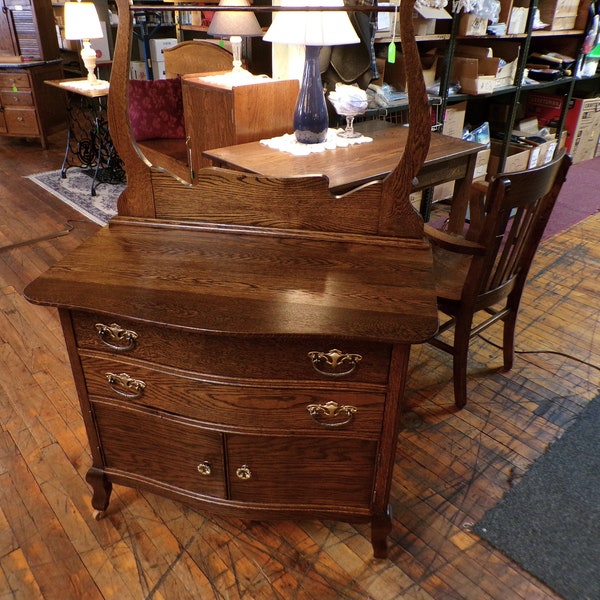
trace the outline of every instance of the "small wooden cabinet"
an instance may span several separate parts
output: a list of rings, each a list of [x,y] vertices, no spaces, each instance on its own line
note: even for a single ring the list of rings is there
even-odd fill
[[[58,306],[93,458],[87,477],[93,489],[92,504],[100,517],[107,508],[113,482],[144,489],[203,506],[218,514],[254,519],[311,517],[371,522],[375,556],[386,556],[386,538],[391,526],[388,501],[410,344],[428,338],[438,327],[427,245],[416,240],[391,253],[389,245],[349,241],[335,243],[336,260],[325,260],[332,243],[312,235],[290,236],[289,232],[245,233],[166,224],[123,222],[117,218],[76,251],[25,289],[30,301]],[[394,272],[394,278],[380,281],[381,272]]]
[[[197,173],[201,168],[212,165],[210,160],[202,156],[202,151],[278,136],[292,131],[293,114],[298,95],[299,85],[297,80],[273,80],[266,77],[249,77],[248,82],[243,81],[232,84],[225,82],[215,82],[215,76],[224,74],[196,74],[182,76],[182,87],[186,133],[189,137],[189,143],[193,172]]]
[[[43,148],[47,147],[48,142],[47,137],[54,127],[65,122],[66,110],[63,92],[44,85],[44,81],[48,79],[62,78],[63,71],[60,61],[38,64],[0,65],[0,135],[14,136],[39,139]]]
[[[43,148],[47,147],[47,136],[53,127],[65,121],[66,113],[63,96],[60,91],[45,89],[43,84],[45,79],[61,79],[63,75],[51,0],[0,0],[0,135],[39,139]]]
[[[50,0],[0,0],[0,64],[3,56],[9,56],[20,57],[24,60],[35,61],[51,61],[60,58],[53,8]]]

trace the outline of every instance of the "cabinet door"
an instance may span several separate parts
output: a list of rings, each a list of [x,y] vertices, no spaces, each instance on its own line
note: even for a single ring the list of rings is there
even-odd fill
[[[144,411],[116,404],[94,401],[91,406],[98,431],[105,468],[144,478],[150,483],[164,483],[184,491],[221,498],[225,498],[225,485],[222,434],[196,426],[193,422],[164,414]]]
[[[340,508],[344,506],[370,508],[376,467],[377,442],[343,437],[273,437],[245,435],[226,435],[230,500],[273,504],[308,505],[324,509]]]
[[[11,16],[10,13],[1,0],[0,1],[0,55],[11,56],[16,56],[18,53],[16,46],[13,32]]]

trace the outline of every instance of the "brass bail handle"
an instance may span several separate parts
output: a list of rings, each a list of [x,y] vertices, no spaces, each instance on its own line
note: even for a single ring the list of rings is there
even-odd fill
[[[315,370],[321,374],[330,377],[341,377],[349,375],[356,369],[358,364],[363,358],[360,354],[346,353],[337,349],[332,349],[327,352],[317,351],[312,351],[307,354],[310,359]]]
[[[137,399],[143,396],[146,385],[144,381],[135,379],[126,373],[115,374],[111,372],[105,373],[109,388],[117,394],[128,399]]]
[[[97,333],[101,343],[116,351],[120,351],[124,352],[134,349],[137,343],[138,335],[135,331],[126,329],[115,323],[108,325],[101,323],[97,323],[95,326]]]

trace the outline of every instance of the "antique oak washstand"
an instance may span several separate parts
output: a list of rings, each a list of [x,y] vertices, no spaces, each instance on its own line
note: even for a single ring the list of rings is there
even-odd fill
[[[389,176],[341,196],[331,195],[326,177],[275,178],[217,168],[202,169],[193,187],[143,159],[131,138],[127,110],[127,86],[132,24],[128,0],[118,0],[120,21],[108,102],[112,138],[127,172],[127,187],[119,200],[119,214],[107,226],[26,288],[29,301],[58,308],[93,457],[87,478],[93,490],[92,504],[99,518],[107,509],[113,483],[149,490],[222,515],[256,519],[312,517],[371,523],[375,557],[386,557],[390,527],[389,496],[410,346],[427,340],[437,331],[437,316],[430,249],[423,237],[423,222],[409,202],[409,193],[429,148],[430,125],[422,74],[409,69],[410,125],[406,149],[398,148],[398,165]],[[411,24],[412,2],[401,7],[403,54],[408,65],[419,65]]]

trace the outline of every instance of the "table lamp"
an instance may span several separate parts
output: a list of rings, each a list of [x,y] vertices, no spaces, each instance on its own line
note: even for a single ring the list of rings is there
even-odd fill
[[[65,2],[64,7],[64,36],[66,40],[81,40],[83,45],[81,52],[81,56],[88,73],[87,76],[87,81],[90,86],[100,86],[108,83],[97,79],[95,74],[96,60],[96,53],[91,47],[90,39],[99,39],[103,37],[103,33],[98,15],[95,6],[93,2],[79,2]]]
[[[305,59],[302,79],[294,116],[294,133],[297,141],[306,144],[320,143],[326,140],[329,119],[324,94],[319,64],[319,54],[322,46],[334,46],[357,43],[360,41],[345,11],[315,11],[280,11],[274,16],[273,21],[263,39],[272,42],[305,46]],[[343,7],[343,0],[283,0],[281,7],[290,6],[311,8],[324,7]]]
[[[249,11],[215,11],[210,25],[207,32],[210,36],[228,37],[231,43],[233,56],[233,73],[246,74],[246,70],[242,66],[241,53],[242,55],[242,37],[254,37],[262,35],[262,29],[254,13]],[[248,0],[220,0],[219,6],[228,7],[250,7]]]

